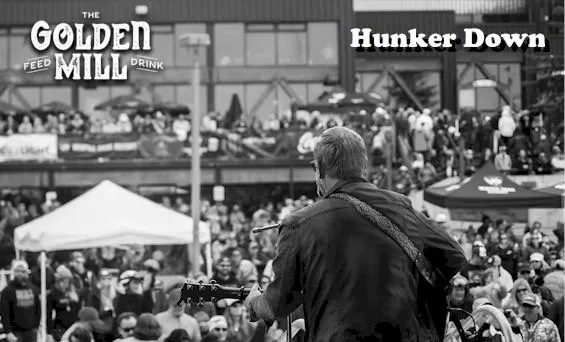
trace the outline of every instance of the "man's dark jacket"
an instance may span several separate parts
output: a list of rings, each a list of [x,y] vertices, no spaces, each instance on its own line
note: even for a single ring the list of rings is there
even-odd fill
[[[343,200],[326,198],[334,192],[345,192],[363,201],[378,210],[404,231],[435,267],[445,278],[450,279],[466,264],[466,259],[458,243],[419,212],[413,209],[407,197],[392,192],[379,189],[375,186],[362,180],[339,182],[323,199],[293,214],[282,223],[278,243],[278,253],[273,263],[275,279],[263,294],[248,301],[252,318],[280,318],[295,310],[300,303],[304,305],[307,341],[442,341],[444,336],[438,337],[444,329],[445,316],[435,320],[435,326],[430,319],[430,312],[438,312],[433,303],[426,303],[425,298],[431,294],[415,266],[402,249],[378,228],[372,225],[356,212],[353,206]]]

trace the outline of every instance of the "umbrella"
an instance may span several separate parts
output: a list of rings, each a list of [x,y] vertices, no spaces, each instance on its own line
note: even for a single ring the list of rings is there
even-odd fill
[[[231,128],[235,122],[239,121],[243,112],[242,106],[238,95],[234,93],[232,96],[230,106],[226,113],[222,123],[223,127],[227,129]]]
[[[28,112],[24,109],[3,101],[0,101],[0,114],[7,115],[13,115],[24,114]]]
[[[343,108],[368,108],[374,110],[376,107],[384,102],[383,98],[379,94],[373,93],[350,93],[352,94],[347,94],[345,98],[338,102],[338,107]]]
[[[72,114],[77,113],[82,114],[79,110],[65,103],[57,101],[53,101],[42,105],[31,110],[33,113],[40,114],[51,114],[55,113],[55,114],[59,113]]]
[[[127,109],[139,110],[144,109],[150,107],[147,103],[133,96],[129,95],[119,96],[111,99],[105,102],[101,103],[94,107],[95,110],[107,110],[111,109],[122,110],[129,110]]]
[[[191,112],[188,106],[172,102],[164,102],[162,103],[154,104],[149,107],[143,109],[142,111],[146,113],[151,113],[159,111],[167,112],[173,115],[190,114]]]

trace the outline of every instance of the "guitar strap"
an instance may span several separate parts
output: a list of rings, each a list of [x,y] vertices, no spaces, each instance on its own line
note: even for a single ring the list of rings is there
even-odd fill
[[[446,287],[449,282],[444,277],[434,270],[427,258],[423,254],[400,228],[390,221],[387,217],[364,202],[351,195],[342,192],[332,194],[327,197],[340,199],[352,204],[359,214],[372,224],[380,229],[396,243],[401,247],[406,254],[414,263],[425,280],[433,287],[437,289],[442,289]]]

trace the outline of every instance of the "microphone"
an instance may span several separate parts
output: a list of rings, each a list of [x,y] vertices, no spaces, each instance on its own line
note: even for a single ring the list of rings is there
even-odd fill
[[[261,227],[254,228],[250,231],[254,234],[255,234],[268,230],[275,229],[280,227],[280,223],[278,224],[277,224]]]

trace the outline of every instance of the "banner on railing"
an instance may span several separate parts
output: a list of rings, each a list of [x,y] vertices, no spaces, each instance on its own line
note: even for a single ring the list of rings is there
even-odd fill
[[[53,160],[58,159],[57,142],[57,135],[51,134],[13,134],[15,135],[4,136],[0,136],[0,161],[30,161]]]
[[[171,134],[166,135],[164,134],[149,134],[140,136],[139,145],[139,152],[143,158],[152,159],[177,159],[183,154],[183,142],[178,139],[177,135]]]
[[[59,136],[58,149],[60,158],[65,160],[82,159],[96,159],[100,158],[111,159],[133,159],[138,157],[138,143],[139,137],[135,134],[94,134],[86,136],[73,136],[67,135],[63,136]]]
[[[226,139],[218,135],[212,133],[206,132],[202,132],[200,139],[200,154],[201,158],[214,158],[218,157],[223,154],[222,145],[222,141],[225,141]],[[188,139],[184,142],[183,155],[190,157],[192,154],[192,137],[189,135]]]

